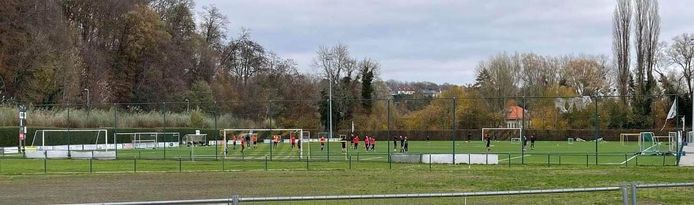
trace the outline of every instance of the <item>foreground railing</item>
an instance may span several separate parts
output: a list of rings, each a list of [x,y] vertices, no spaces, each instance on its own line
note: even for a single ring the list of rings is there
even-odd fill
[[[598,192],[621,191],[621,200],[624,205],[637,204],[637,189],[663,188],[682,187],[694,187],[694,182],[688,182],[686,183],[639,184],[627,184],[619,186],[580,188],[547,189],[537,190],[494,191],[480,192],[431,193],[395,194],[350,195],[336,195],[314,196],[288,196],[266,197],[242,197],[235,195],[229,198],[215,199],[181,200],[159,201],[123,202],[101,203],[97,204],[126,205],[137,205],[146,204],[150,205],[163,204],[229,204],[236,205],[245,202],[253,203],[256,202],[290,202],[313,201],[348,200],[390,199],[436,198],[455,197],[473,197],[496,196],[530,195],[543,194],[573,193],[592,192]]]

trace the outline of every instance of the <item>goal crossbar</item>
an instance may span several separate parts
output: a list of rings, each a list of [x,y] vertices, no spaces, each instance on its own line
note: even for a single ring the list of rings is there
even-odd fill
[[[39,133],[41,133],[41,146],[44,147],[46,146],[45,143],[46,132],[97,132],[95,144],[98,144],[99,136],[100,138],[100,133],[103,132],[104,134],[104,145],[108,145],[109,144],[108,137],[108,130],[106,129],[45,129],[41,130],[36,130],[32,142],[31,147],[36,146],[35,144],[36,138]],[[106,146],[106,150],[108,151],[108,146]]]
[[[132,144],[133,142],[133,147],[135,147],[134,143],[154,143],[156,148],[157,147],[158,147],[159,140],[159,136],[164,136],[169,135],[174,136],[178,141],[176,142],[181,143],[181,137],[179,132],[123,132],[119,133],[115,133],[113,134],[117,137],[113,139],[115,144],[118,135],[119,136],[131,136]],[[155,139],[153,140],[142,140],[140,137],[143,135],[147,135],[151,136],[154,135]],[[162,142],[166,142],[165,140]]]
[[[482,128],[481,136],[481,140],[484,141],[484,136],[487,131],[493,131],[498,130],[502,131],[507,130],[518,130],[518,138],[519,140],[522,139],[522,129],[520,128]],[[511,140],[515,137],[512,137],[512,138],[508,140]],[[490,137],[492,137],[491,135]]]
[[[641,133],[620,133],[620,143],[623,145],[626,143],[624,142],[629,140],[629,137],[636,137],[638,142],[638,144],[640,147],[642,142]]]

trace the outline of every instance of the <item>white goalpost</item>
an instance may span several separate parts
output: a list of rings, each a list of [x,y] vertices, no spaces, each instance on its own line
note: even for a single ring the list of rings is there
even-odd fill
[[[676,152],[679,144],[678,140],[680,137],[678,132],[669,132],[667,136],[657,136],[652,132],[641,132],[639,139],[642,143],[639,143],[640,151],[643,154],[656,154],[660,153],[666,150],[660,150],[662,143],[666,143],[667,151],[672,152]]]
[[[639,133],[620,133],[620,143],[623,145],[625,145],[625,142],[627,142],[631,141],[630,138],[636,138],[638,142],[639,147],[641,146],[642,142],[641,134]]]
[[[522,132],[521,128],[482,128],[481,140],[484,141],[484,138],[485,134],[489,134],[489,137],[493,140],[508,140],[512,142],[520,142],[522,138]]]
[[[109,140],[108,134],[108,130],[104,129],[46,129],[42,130],[36,130],[30,146],[27,148],[26,157],[29,158],[88,158],[111,159],[115,159],[115,151],[116,147],[115,140]]]
[[[176,147],[180,144],[181,140],[180,133],[176,132],[133,132],[129,133],[115,133],[116,137],[125,136],[131,139],[130,140],[129,147],[124,145],[123,149],[129,149],[127,148],[138,149],[156,149],[162,147]]]
[[[299,158],[303,160],[304,150],[305,145],[309,147],[306,147],[308,156],[310,156],[310,132],[302,129],[223,129],[223,138],[221,143],[222,147],[222,152],[224,152],[224,157],[227,157],[229,148],[228,145],[233,136],[242,136],[258,134],[258,132],[272,132],[289,133],[290,135],[294,134],[298,134],[297,139],[299,144]],[[268,146],[273,146],[271,139],[271,144]],[[270,136],[278,136],[273,134]],[[262,142],[266,140],[258,140]],[[285,139],[285,141],[289,139]]]

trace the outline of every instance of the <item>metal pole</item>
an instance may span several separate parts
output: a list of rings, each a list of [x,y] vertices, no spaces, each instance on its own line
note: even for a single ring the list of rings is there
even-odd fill
[[[329,135],[328,139],[332,138],[333,136],[333,119],[332,100],[332,85],[333,77],[331,72],[329,75],[329,98],[328,102],[329,106],[328,114],[329,120],[329,126],[328,124],[329,130]],[[330,152],[329,147],[330,149],[330,143],[328,143],[328,150],[327,154],[328,154],[327,159],[328,163],[330,160]]]
[[[632,205],[636,205],[637,203],[637,186],[635,184],[631,184],[632,201]]]
[[[453,107],[451,108],[453,109],[452,116],[452,121],[453,125],[452,126],[453,130],[452,137],[452,164],[455,164],[456,152],[456,133],[457,129],[456,112],[456,97],[453,97],[452,102]]]
[[[392,169],[391,161],[390,140],[392,139],[394,140],[392,135],[391,134],[391,113],[390,109],[391,99],[388,99],[387,102],[387,132],[388,134],[386,140],[385,139],[388,148],[387,151],[387,153],[388,157],[387,157],[390,168]]]
[[[113,104],[114,116],[114,129],[113,133],[114,139],[114,149],[116,153],[116,157],[117,159],[118,152],[117,139],[117,135],[116,135],[118,127],[118,123],[117,112],[118,108],[116,103]]]
[[[521,160],[521,164],[524,164],[524,155],[525,149],[524,144],[526,139],[525,138],[525,117],[526,113],[525,113],[527,106],[525,98],[525,90],[524,93],[522,100],[523,106],[521,109],[522,118],[521,125],[521,137],[520,141],[521,151],[521,157],[520,155]]]
[[[219,152],[217,142],[219,142],[219,134],[217,118],[218,118],[218,109],[216,101],[214,102],[215,106],[214,108],[215,110],[213,113],[214,122],[214,126],[215,144],[215,159],[218,159],[218,156]],[[226,142],[223,143],[226,144]]]
[[[595,112],[594,116],[595,120],[595,131],[594,135],[595,143],[595,163],[597,166],[598,162],[598,145],[599,125],[598,106],[598,99],[597,94],[594,99],[595,99]]]
[[[68,102],[67,107],[67,134],[68,144],[67,151],[68,149],[67,158],[70,159],[71,157],[71,142],[70,129],[71,125],[70,120],[70,106]],[[42,143],[45,143],[45,139],[44,137],[44,142]],[[44,134],[45,136],[45,133]]]
[[[622,200],[624,205],[629,205],[629,201],[628,199],[629,197],[627,185],[623,185],[621,189],[622,193]]]

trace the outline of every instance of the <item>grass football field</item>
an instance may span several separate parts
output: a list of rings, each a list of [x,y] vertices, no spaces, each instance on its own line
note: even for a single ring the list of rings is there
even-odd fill
[[[595,156],[595,142],[576,142],[538,141],[534,149],[521,150],[521,144],[508,142],[493,142],[492,150],[487,152],[482,141],[456,141],[454,153],[486,153],[499,155],[499,165],[468,165],[388,163],[388,154],[400,153],[400,142],[394,151],[392,142],[379,141],[374,151],[365,151],[362,143],[357,149],[348,149],[343,153],[339,142],[331,142],[321,151],[319,143],[304,144],[303,158],[297,149],[287,144],[280,144],[276,149],[261,143],[257,148],[240,151],[240,146],[230,149],[225,158],[220,146],[186,147],[171,147],[154,149],[118,150],[118,160],[23,159],[10,156],[0,157],[0,193],[12,193],[0,195],[0,202],[12,204],[80,203],[215,198],[226,198],[235,193],[244,197],[257,196],[281,196],[453,192],[465,192],[614,186],[635,183],[694,182],[694,169],[674,166],[676,157],[667,155],[635,155],[639,148],[637,143],[599,142],[597,162]],[[547,194],[522,196],[369,200],[306,201],[288,204],[540,204],[613,204],[621,202],[621,195],[618,191],[593,193]],[[640,204],[692,204],[694,200],[694,189],[690,187],[641,190],[638,196]],[[437,153],[453,153],[452,141],[410,141],[408,154]],[[667,150],[666,144],[651,149]]]

